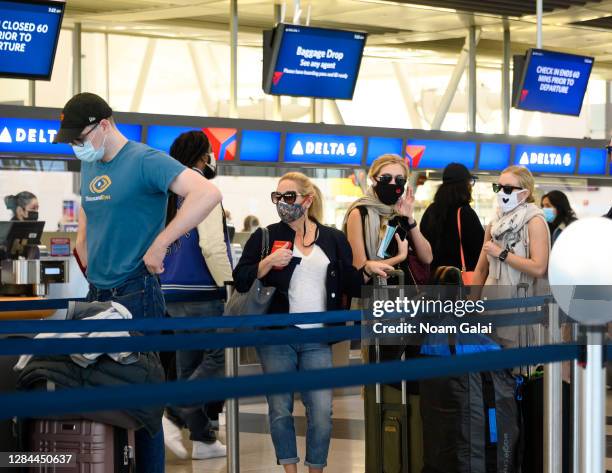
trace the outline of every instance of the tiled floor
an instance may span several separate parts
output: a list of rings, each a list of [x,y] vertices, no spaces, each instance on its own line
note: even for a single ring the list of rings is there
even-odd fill
[[[334,400],[334,428],[326,473],[365,473],[365,456],[363,442],[363,410],[361,396],[347,396]],[[240,466],[240,473],[283,473],[283,468],[277,465],[271,440],[268,431],[267,416],[267,405],[263,403],[241,405]],[[226,473],[226,459],[215,459],[202,461],[180,460],[167,451],[166,473]],[[296,402],[295,408],[296,425],[299,457],[303,460],[305,447],[304,430],[304,408],[300,402]],[[301,464],[298,472],[307,472],[307,468]],[[225,441],[222,434],[221,440]],[[186,445],[190,445],[186,439]]]
[[[339,398],[334,400],[334,425],[333,436],[326,473],[364,473],[365,469],[363,414],[362,401],[359,395]],[[274,451],[269,434],[266,416],[267,406],[263,403],[241,405],[240,464],[240,473],[282,473],[283,469],[275,464]],[[226,473],[226,459],[218,459],[202,461],[182,461],[177,459],[171,453],[167,453],[167,473]],[[612,472],[612,394],[608,394],[607,402],[608,420],[606,445],[607,449],[606,469]],[[304,409],[300,402],[295,403],[296,428],[298,435],[298,451],[302,460],[304,455]],[[306,473],[307,469],[302,465],[298,471]]]

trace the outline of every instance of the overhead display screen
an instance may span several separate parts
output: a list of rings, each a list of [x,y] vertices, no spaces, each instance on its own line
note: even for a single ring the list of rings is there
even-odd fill
[[[279,161],[281,133],[272,131],[263,131],[243,130],[242,133],[240,147],[240,161],[255,162],[275,162]]]
[[[264,52],[263,89],[267,94],[301,96],[332,99],[352,99],[359,71],[366,39],[366,33],[326,29],[295,25],[280,24],[271,32],[264,33]]]
[[[237,146],[237,129],[233,128],[203,128],[183,126],[168,126],[152,125],[147,127],[147,137],[146,144],[152,147],[168,153],[173,142],[179,135],[185,132],[195,130],[201,130],[206,134],[210,142],[212,150],[217,160],[226,161],[232,161],[235,159]]]
[[[66,144],[51,144],[61,126],[59,120],[8,118],[0,118],[0,152],[13,153],[26,153],[33,154],[74,156],[72,148]],[[141,141],[142,126],[133,124],[120,124],[116,126],[130,141]]]
[[[521,81],[515,99],[514,107],[524,110],[579,116],[594,61],[592,57],[581,56],[537,49],[530,49],[527,53]]]
[[[361,165],[364,149],[364,138],[361,136],[348,136],[296,133],[287,133],[284,158],[285,162],[330,164],[337,165]]]
[[[600,148],[581,148],[578,169],[578,174],[583,175],[605,175],[606,169],[607,150]]]
[[[374,160],[385,154],[393,154],[402,155],[402,148],[403,140],[399,138],[370,137],[368,140],[367,156],[366,163],[369,167]]]
[[[533,172],[540,173],[573,174],[575,169],[576,161],[576,148],[541,145],[522,145],[520,144],[515,146],[514,164],[525,166]]]
[[[30,0],[10,1],[0,0],[0,77],[35,79],[42,80],[50,80],[65,6],[64,2]]]
[[[411,169],[442,169],[452,162],[464,164],[469,170],[474,168],[476,153],[476,142],[447,141],[439,140],[418,140],[408,139],[406,145],[406,155]]]
[[[491,143],[483,142],[480,147],[479,160],[478,169],[484,171],[501,171],[509,166],[511,149],[510,144],[504,143]]]

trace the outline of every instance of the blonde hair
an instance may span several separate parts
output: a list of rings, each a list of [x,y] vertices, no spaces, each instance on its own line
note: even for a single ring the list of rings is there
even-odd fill
[[[308,210],[308,215],[319,222],[321,222],[323,218],[323,203],[322,194],[319,188],[305,175],[299,172],[290,172],[285,174],[281,177],[279,182],[286,180],[290,180],[297,184],[299,193],[305,196],[312,196],[312,203]]]
[[[384,154],[377,158],[371,165],[368,173],[368,177],[373,178],[379,175],[380,172],[383,167],[390,164],[397,164],[401,166],[404,170],[406,179],[409,175],[410,171],[408,166],[405,160],[400,156],[396,154]]]
[[[503,170],[501,174],[510,173],[517,177],[520,187],[529,191],[529,195],[526,200],[526,202],[531,203],[535,202],[534,193],[535,195],[535,181],[533,176],[529,169],[523,166],[513,165]]]

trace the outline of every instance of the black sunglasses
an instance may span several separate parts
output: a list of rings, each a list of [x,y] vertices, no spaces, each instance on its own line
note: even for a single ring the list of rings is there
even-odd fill
[[[74,139],[71,143],[72,145],[80,147],[83,147],[85,143],[85,140],[89,134],[93,132],[98,126],[100,123],[98,122],[88,131],[84,134]]]
[[[503,188],[503,192],[508,195],[512,194],[513,190],[523,190],[523,188],[509,185],[502,185],[497,183],[493,183],[492,186],[494,194],[495,193],[499,193]]]
[[[271,199],[273,204],[277,204],[281,200],[288,204],[294,204],[296,200],[298,195],[303,195],[298,193],[295,191],[288,191],[284,193],[276,192],[271,192]]]
[[[403,175],[399,175],[393,176],[390,174],[383,174],[381,175],[380,175],[376,178],[379,183],[384,184],[390,184],[393,179],[395,179],[395,183],[400,186],[404,186],[406,184],[407,180]]]

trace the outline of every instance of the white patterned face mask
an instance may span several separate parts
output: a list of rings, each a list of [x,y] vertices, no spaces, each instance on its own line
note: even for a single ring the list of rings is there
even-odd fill
[[[497,195],[498,203],[500,208],[504,214],[509,213],[522,203],[522,199],[519,199],[519,194],[525,192],[525,190],[514,190],[510,195],[501,192]]]

